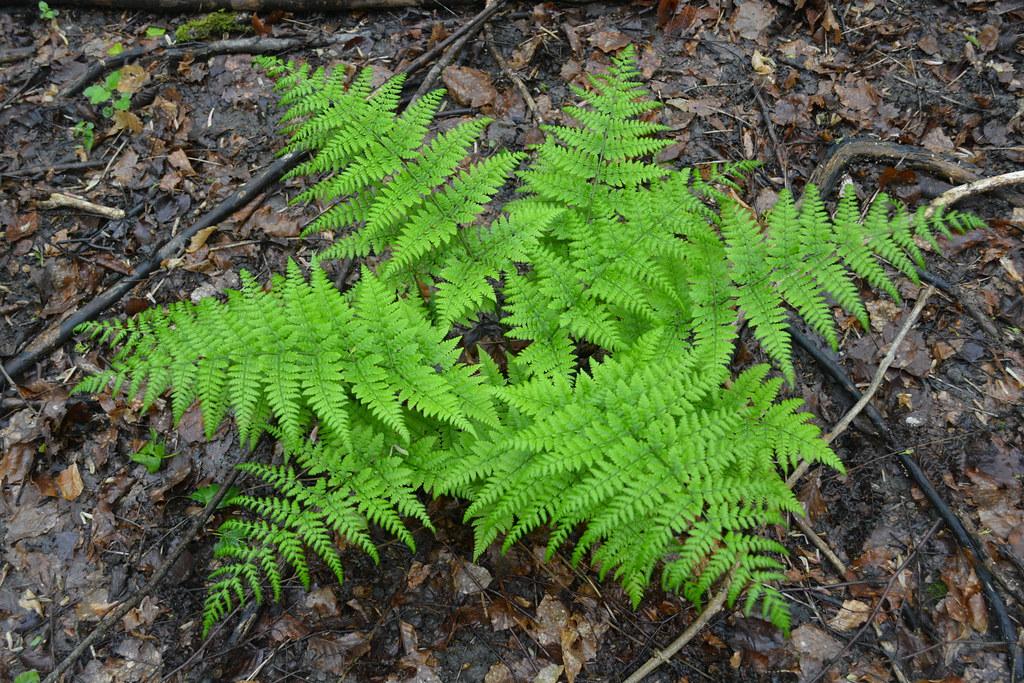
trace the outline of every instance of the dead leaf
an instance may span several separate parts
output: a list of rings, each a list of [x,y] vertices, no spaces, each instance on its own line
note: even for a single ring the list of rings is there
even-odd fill
[[[774,60],[763,55],[760,51],[755,49],[751,59],[751,65],[756,73],[767,76],[774,73],[776,66]]]
[[[56,527],[60,518],[55,503],[49,502],[40,506],[30,505],[23,505],[17,508],[14,514],[9,518],[6,531],[6,542],[8,547],[21,540],[38,537],[48,533]]]
[[[549,664],[539,671],[533,680],[533,683],[558,683],[563,670],[562,666],[554,664]]]
[[[365,633],[356,631],[330,637],[314,636],[308,639],[304,658],[308,666],[322,672],[336,676],[341,676],[351,667],[352,663],[370,651],[370,642]]]
[[[799,654],[800,664],[800,671],[803,675],[801,680],[809,680],[819,673],[825,661],[829,661],[838,655],[842,650],[842,645],[823,630],[810,624],[803,624],[792,632],[792,645]]]
[[[987,24],[981,28],[977,36],[979,45],[982,51],[986,53],[992,52],[998,47],[1000,34],[999,36],[999,28],[991,24]]]
[[[453,578],[455,591],[457,595],[462,596],[481,592],[489,586],[492,580],[490,572],[485,568],[471,563],[465,562],[460,565]]]
[[[659,0],[657,7],[657,27],[664,29],[669,22],[678,10],[679,0]]]
[[[115,183],[123,187],[129,186],[136,178],[138,171],[138,164],[139,158],[137,153],[133,149],[128,149],[124,153],[113,166],[111,170],[111,176]]]
[[[497,97],[497,92],[492,83],[490,75],[483,71],[469,67],[449,66],[443,71],[442,78],[454,100],[462,106],[479,107],[493,103]]]
[[[870,615],[871,608],[864,602],[857,600],[846,600],[837,614],[829,622],[829,626],[834,629],[840,631],[849,631],[859,627],[867,621]]]
[[[125,629],[130,632],[139,630],[142,627],[148,627],[152,625],[156,619],[163,611],[155,602],[151,596],[146,596],[137,607],[129,611],[122,619],[122,623]]]
[[[730,23],[734,31],[742,38],[755,41],[769,25],[775,17],[776,11],[772,5],[762,0],[745,0],[739,4],[731,19]]]
[[[543,43],[543,36],[538,34],[516,47],[513,52],[512,57],[508,60],[508,64],[511,69],[516,70],[524,68],[531,62],[536,50]]]
[[[32,443],[18,443],[9,446],[0,461],[0,484],[6,481],[12,484],[22,483],[32,468],[37,449]]]
[[[180,149],[176,149],[169,154],[167,158],[171,166],[181,172],[185,176],[192,176],[197,175],[184,151]]]
[[[498,662],[490,667],[484,678],[484,683],[515,683],[515,679],[510,669],[503,662]]]
[[[84,489],[84,485],[76,462],[59,473],[55,479],[55,482],[58,490],[63,498],[70,501],[77,499]]]
[[[126,130],[134,134],[138,134],[142,132],[143,128],[142,122],[137,115],[129,111],[117,110],[113,113],[112,119],[113,125],[111,130],[112,134],[122,130]]]
[[[569,613],[565,606],[557,599],[550,595],[545,595],[537,609],[535,619],[536,623],[533,634],[539,644],[543,646],[557,643],[561,643],[561,632],[569,617]]]
[[[186,250],[187,253],[194,253],[204,246],[209,237],[221,226],[217,225],[213,225],[199,230],[193,235]]]
[[[633,42],[632,38],[625,34],[617,31],[600,31],[589,37],[589,42],[600,51],[607,54],[620,50]]]
[[[921,144],[929,150],[938,153],[950,151],[954,149],[954,145],[951,139],[937,125],[927,132],[921,139]]]
[[[39,222],[38,212],[32,211],[25,214],[17,216],[15,220],[7,227],[5,235],[7,240],[12,242],[29,237],[37,231]]]
[[[148,74],[144,68],[136,64],[130,64],[121,67],[120,72],[121,75],[116,88],[118,92],[132,94],[137,93],[148,80]]]

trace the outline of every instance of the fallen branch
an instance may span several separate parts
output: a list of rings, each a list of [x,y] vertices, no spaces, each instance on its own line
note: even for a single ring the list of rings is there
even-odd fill
[[[49,328],[39,335],[21,352],[6,364],[0,382],[0,392],[4,389],[9,377],[16,379],[45,354],[71,339],[78,325],[93,320],[159,267],[164,260],[178,256],[184,249],[191,237],[202,229],[215,225],[246,205],[304,159],[302,155],[288,154],[279,159],[239,191],[202,217],[199,221],[164,244],[150,259],[114,285],[56,325]],[[441,43],[396,72],[408,74],[419,70],[431,60],[470,32],[475,33],[497,8],[487,8]]]
[[[883,437],[887,445],[896,455],[898,460],[952,533],[959,546],[965,549],[983,589],[996,631],[1007,647],[1012,681],[1024,681],[1024,656],[1016,642],[1015,630],[1004,601],[994,586],[995,580],[987,565],[987,556],[979,541],[969,533],[957,515],[946,503],[907,449],[897,444],[880,413],[874,406],[867,406],[864,413]],[[822,364],[823,369],[839,383],[852,399],[860,400],[860,393],[846,373],[834,360]],[[817,360],[822,357],[828,358],[814,343],[802,335],[794,335],[794,340]]]
[[[413,99],[419,98],[431,89],[444,68],[449,65],[469,40],[481,30],[490,17],[506,4],[506,0],[498,0],[488,3],[486,7],[464,26],[460,30],[458,34],[454,34],[444,41],[444,53],[433,65],[413,95]]]
[[[851,138],[831,148],[826,159],[815,168],[807,182],[818,186],[821,196],[830,195],[835,188],[844,170],[857,159],[888,160],[914,168],[925,170],[958,185],[966,185],[976,181],[982,176],[976,171],[964,166],[954,158],[932,152],[922,148],[868,138]],[[1003,190],[1002,198],[1019,206],[1024,206],[1024,196]]]
[[[113,220],[119,220],[125,218],[125,212],[120,208],[104,206],[66,193],[51,193],[49,198],[38,203],[38,207],[45,210],[50,209],[69,208],[101,216]]]
[[[980,179],[970,183],[952,188],[933,200],[926,212],[926,217],[930,217],[936,210],[945,208],[966,198],[979,194],[1018,184],[1024,183],[1024,171],[1016,171],[1000,175]]]
[[[220,488],[200,514],[194,517],[191,524],[172,551],[166,557],[160,566],[143,588],[109,612],[104,617],[84,639],[46,676],[43,683],[56,683],[61,676],[120,620],[145,597],[153,593],[180,557],[188,545],[213,514],[242,471],[233,468]]]
[[[117,55],[100,59],[93,63],[84,73],[65,86],[59,93],[60,97],[71,97],[79,94],[92,83],[100,79],[104,74],[141,58],[157,58],[172,59],[192,55],[198,60],[221,54],[277,54],[301,48],[305,49],[323,47],[332,44],[349,42],[361,37],[360,34],[342,34],[313,39],[306,37],[281,38],[261,37],[228,39],[206,43],[191,43],[169,46],[143,46],[126,50]]]
[[[7,376],[17,379],[34,363],[57,346],[70,340],[76,327],[95,318],[119,300],[135,286],[161,267],[161,263],[180,254],[186,247],[193,236],[202,229],[218,224],[243,207],[301,161],[301,156],[287,153],[239,191],[232,194],[223,202],[205,214],[194,224],[166,242],[146,261],[105,291],[67,317],[50,327],[37,337],[22,351],[5,365],[5,377],[0,382],[0,390],[6,382]]]

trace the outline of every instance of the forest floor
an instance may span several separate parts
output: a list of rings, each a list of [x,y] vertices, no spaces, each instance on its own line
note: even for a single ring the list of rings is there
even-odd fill
[[[785,186],[798,193],[834,143],[856,135],[919,146],[986,177],[1021,168],[1024,157],[1024,1],[665,0],[582,4],[509,2],[440,75],[451,99],[442,126],[482,112],[495,118],[486,135],[493,145],[519,149],[539,139],[538,121],[558,122],[572,83],[602,69],[625,44],[637,45],[644,78],[665,106],[658,113],[674,142],[660,160],[675,165],[750,158],[763,162],[744,188],[750,205],[765,208]],[[14,358],[271,164],[282,140],[274,134],[275,98],[248,54],[166,55],[167,38],[190,17],[62,8],[50,19],[34,9],[0,13],[0,358]],[[656,589],[634,610],[618,586],[562,556],[543,562],[544,538],[529,536],[504,556],[492,550],[471,564],[472,542],[458,501],[442,500],[430,506],[438,533],[416,532],[417,552],[383,541],[380,566],[351,551],[341,587],[321,567],[311,593],[289,583],[282,603],[237,612],[207,640],[200,638],[201,608],[219,512],[193,540],[155,591],[99,639],[65,677],[74,681],[621,681],[686,628],[699,610]],[[190,494],[225,477],[243,455],[227,426],[206,442],[198,412],[190,410],[176,430],[162,402],[145,414],[119,397],[68,395],[84,374],[104,364],[104,355],[70,342],[38,356],[3,393],[0,413],[0,679],[52,670],[115,604],[137,594],[202,507]],[[794,527],[775,530],[791,551],[784,590],[795,606],[792,638],[740,610],[725,609],[646,681],[1009,681],[1008,656],[975,565],[869,423],[858,421],[835,445],[849,472],[809,473],[799,488],[812,526],[840,560],[842,572]],[[1024,410],[1024,207],[988,194],[962,204],[988,221],[988,228],[956,237],[928,256],[929,269],[959,289],[931,297],[873,400],[895,435],[983,547],[1015,629],[1024,634]],[[138,283],[103,315],[129,315],[153,305],[212,296],[237,285],[242,267],[264,280],[290,258],[307,259],[316,245],[297,236],[315,210],[287,205],[298,181],[275,184]],[[318,64],[373,65],[383,79],[468,22],[478,7],[454,11],[410,9],[309,16],[240,15],[233,37],[299,38],[288,56]],[[842,366],[861,387],[869,381],[921,289],[904,282],[904,305],[867,293],[872,330],[843,318]],[[856,162],[843,170],[864,199],[880,188],[913,205],[925,203],[950,187],[948,178],[907,167],[896,157]],[[798,354],[800,381],[794,391],[827,430],[851,403],[809,357]],[[96,61],[138,48],[143,55],[122,67],[116,84],[103,73],[83,95],[64,91]],[[153,432],[172,454],[154,474],[132,459]],[[81,197],[105,209],[46,204],[54,192]],[[535,101],[529,107],[509,73],[515,73]],[[424,78],[422,70],[409,78],[408,93]]]

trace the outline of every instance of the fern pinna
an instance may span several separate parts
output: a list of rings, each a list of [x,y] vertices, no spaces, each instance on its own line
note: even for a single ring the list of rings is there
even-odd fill
[[[176,419],[197,401],[210,434],[230,411],[245,443],[266,432],[282,442],[283,463],[241,465],[268,486],[268,494],[235,496],[238,513],[223,524],[204,617],[206,631],[246,595],[279,597],[284,570],[309,583],[311,551],[341,580],[339,538],[377,558],[368,528],[373,523],[413,547],[405,519],[432,527],[416,491],[466,498],[478,555],[499,537],[506,548],[537,529],[546,531],[549,553],[571,544],[574,562],[589,555],[602,574],[615,576],[635,604],[654,579],[696,602],[730,570],[733,602],[742,592],[780,627],[789,628],[788,608],[773,585],[781,576],[783,546],[761,534],[762,527],[803,511],[783,478],[802,459],[843,468],[795,400],[777,400],[783,382],[761,364],[736,374],[729,367],[744,323],[790,384],[794,378],[787,327],[794,314],[834,346],[833,305],[868,323],[854,276],[898,297],[888,266],[915,279],[919,241],[978,223],[966,214],[911,215],[883,195],[862,215],[853,193],[845,193],[831,217],[812,186],[799,204],[785,192],[767,214],[758,218],[736,195],[750,162],[698,169],[670,169],[651,160],[667,144],[628,48],[585,88],[572,89],[580,104],[565,107],[566,124],[550,127],[524,167],[522,154],[501,152],[470,159],[487,121],[477,118],[436,134],[430,129],[444,93],[430,93],[397,114],[400,79],[372,91],[369,70],[348,81],[346,73],[262,60],[281,95],[289,150],[312,153],[294,173],[315,178],[297,200],[323,202],[324,211],[307,232],[339,232],[305,276],[294,263],[265,290],[249,279],[226,300],[174,305],[129,319],[88,325],[85,330],[118,350],[108,371],[82,382],[82,391],[127,390],[147,406],[169,389]],[[483,312],[495,313],[521,349],[502,369],[484,352],[477,363],[461,362],[454,333]],[[351,292],[337,292],[319,265],[327,259],[372,257]],[[498,208],[492,200],[516,173],[518,196]]]

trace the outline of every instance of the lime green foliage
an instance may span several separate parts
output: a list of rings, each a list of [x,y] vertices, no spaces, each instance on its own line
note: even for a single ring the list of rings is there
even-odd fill
[[[103,104],[102,112],[105,117],[111,117],[115,111],[126,111],[130,108],[132,95],[128,92],[118,93],[117,88],[121,78],[121,70],[116,70],[108,74],[103,83],[89,86],[82,92],[93,105]]]
[[[93,122],[79,121],[72,127],[72,132],[74,136],[80,138],[82,142],[82,148],[87,153],[91,151],[95,143],[95,128]]]
[[[197,488],[188,498],[201,505],[205,506],[209,504],[217,494],[221,488],[219,484],[213,483]],[[234,498],[241,492],[236,486],[231,486],[216,508],[220,509],[231,505]]]
[[[198,18],[188,21],[175,29],[174,35],[177,42],[196,41],[203,41],[211,39],[218,39],[227,34],[249,32],[250,25],[235,12],[228,10],[219,10]]]
[[[151,429],[149,439],[140,449],[131,456],[131,460],[144,466],[150,474],[155,474],[161,467],[163,460],[169,457],[166,452],[166,446],[160,439],[156,431]]]
[[[835,346],[833,304],[867,322],[853,276],[897,296],[886,262],[913,279],[918,240],[978,222],[964,214],[909,215],[883,195],[862,218],[853,195],[844,196],[833,219],[811,187],[799,207],[787,193],[760,219],[735,197],[749,162],[698,170],[663,168],[651,159],[665,144],[649,115],[656,107],[640,83],[632,51],[626,51],[566,109],[571,125],[545,127],[546,139],[518,171],[519,194],[499,208],[492,201],[523,156],[499,151],[482,159],[471,155],[487,121],[469,121],[437,134],[429,132],[442,95],[433,92],[396,114],[401,80],[373,90],[367,70],[348,83],[346,73],[262,59],[281,96],[289,150],[313,153],[295,173],[316,178],[300,198],[328,205],[309,230],[340,233],[305,276],[294,263],[264,290],[249,278],[222,303],[211,299],[85,327],[101,341],[119,349],[107,372],[84,381],[81,390],[103,391],[110,382],[149,405],[169,390],[175,419],[198,400],[210,435],[230,413],[247,445],[266,432],[283,444],[284,463],[241,466],[266,484],[267,494],[233,497],[240,514],[224,523],[203,623],[207,630],[246,595],[278,597],[286,570],[308,585],[310,552],[341,578],[338,539],[378,557],[367,529],[373,523],[413,548],[408,521],[431,528],[417,490],[466,498],[478,555],[499,538],[506,549],[530,532],[546,532],[549,555],[567,545],[576,563],[588,557],[637,603],[653,580],[697,602],[732,569],[731,603],[746,591],[746,604],[788,630],[788,608],[774,584],[781,578],[783,546],[761,534],[763,527],[803,510],[783,479],[802,459],[843,468],[794,399],[778,400],[783,381],[763,363],[736,374],[730,366],[744,321],[784,378],[794,382],[787,322],[794,313]],[[524,349],[500,369],[485,352],[475,364],[462,363],[451,332],[486,311],[498,316]],[[318,265],[327,258],[377,259],[349,293],[338,292]]]
[[[38,683],[40,680],[40,674],[34,669],[22,673],[15,677],[13,683]],[[40,3],[40,5],[44,5],[46,3]]]
[[[59,11],[50,7],[48,3],[42,0],[38,1],[38,7],[40,18],[46,20],[55,20],[58,15],[59,17]]]

